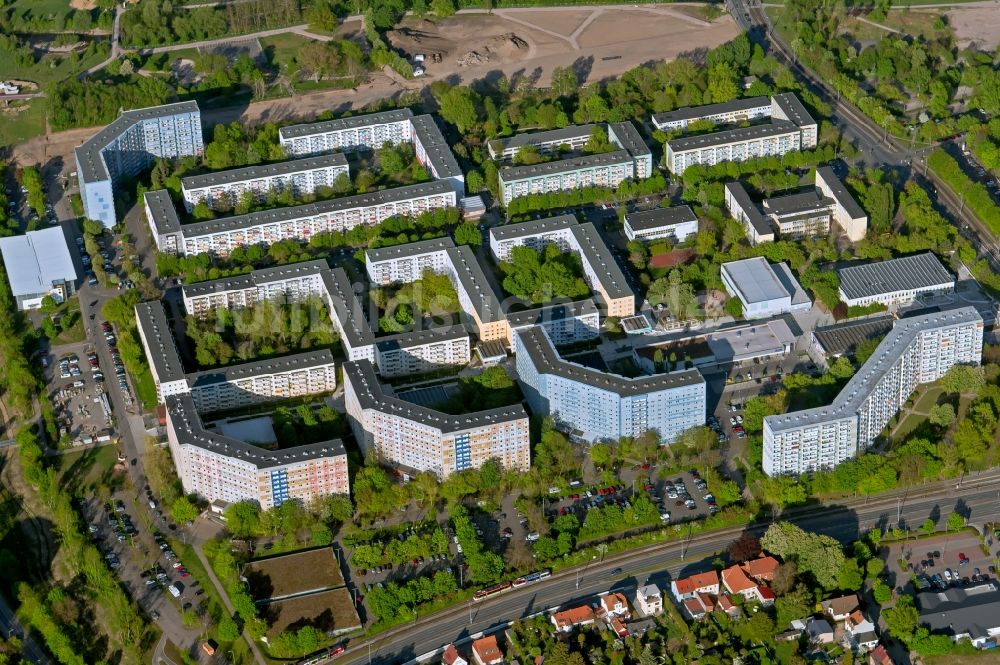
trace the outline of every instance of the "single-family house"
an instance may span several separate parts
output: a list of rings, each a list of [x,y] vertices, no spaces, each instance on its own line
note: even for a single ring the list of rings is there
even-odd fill
[[[832,643],[834,639],[834,629],[827,620],[814,618],[809,620],[805,627],[805,631],[808,636],[811,643],[818,644],[825,644]]]
[[[676,580],[671,582],[671,589],[675,599],[679,602],[692,597],[699,593],[705,593],[713,595],[718,595],[719,591],[719,576],[717,572],[712,570]]]
[[[776,599],[776,595],[774,593],[769,587],[761,585],[756,586],[756,598],[762,605],[767,606],[773,605]]]
[[[734,619],[739,616],[741,612],[740,608],[732,600],[728,594],[721,594],[718,598],[716,604],[716,609],[725,613]]]
[[[454,644],[448,644],[442,656],[442,665],[468,665],[468,661],[461,656]]]
[[[653,584],[647,584],[642,586],[638,587],[636,594],[636,607],[643,615],[650,616],[661,614],[663,610],[663,604],[662,595],[658,587]]]
[[[607,617],[622,617],[626,619],[630,617],[630,609],[627,599],[623,593],[610,593],[601,597],[601,609]]]
[[[495,635],[491,635],[475,640],[472,644],[473,659],[477,665],[502,665],[504,657],[503,653],[500,649]]]
[[[704,594],[698,594],[693,597],[685,599],[682,604],[686,612],[692,620],[699,620],[715,609],[716,605],[711,596]]]
[[[624,637],[628,636],[629,632],[627,627],[622,619],[616,616],[611,619],[610,625],[613,631],[620,637]]]
[[[733,565],[723,570],[721,576],[723,585],[730,594],[743,596],[747,600],[756,600],[757,593],[756,590],[758,585],[745,574],[740,566]]]
[[[596,620],[595,613],[591,607],[585,605],[554,613],[551,617],[551,621],[557,630],[563,632],[571,632],[577,627],[593,625]]]
[[[820,604],[824,613],[828,616],[835,622],[845,621],[854,611],[860,609],[859,600],[857,594],[851,594],[823,601]]]
[[[895,665],[893,660],[884,645],[879,644],[870,652],[868,661],[870,665]]]
[[[878,637],[875,631],[875,625],[859,610],[855,610],[848,618],[845,622],[845,629],[851,640],[857,649],[867,652],[877,646],[878,642]]]
[[[741,566],[746,575],[761,584],[769,583],[773,580],[774,574],[780,564],[774,557],[761,554],[758,558],[745,562]]]

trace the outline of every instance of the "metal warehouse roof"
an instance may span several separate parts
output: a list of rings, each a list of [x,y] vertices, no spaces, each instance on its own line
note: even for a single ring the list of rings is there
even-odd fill
[[[50,290],[54,282],[61,280],[75,282],[78,277],[61,227],[54,227],[41,230],[28,232],[24,235],[0,238],[0,248],[13,295],[18,296],[36,295]]]
[[[955,279],[944,267],[936,256],[930,252],[921,254],[845,268],[839,270],[840,288],[846,298],[852,300],[879,295],[954,283]]]

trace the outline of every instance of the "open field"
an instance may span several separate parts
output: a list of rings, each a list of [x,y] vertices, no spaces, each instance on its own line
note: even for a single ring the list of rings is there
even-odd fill
[[[0,108],[0,146],[16,144],[44,134],[46,129],[46,118],[45,99],[24,100],[11,102],[8,108]]]
[[[31,81],[41,84],[63,80],[102,61],[106,56],[96,53],[75,62],[65,54],[50,53],[43,56],[34,64],[30,66],[20,66],[10,58],[0,58],[0,80],[14,79]]]
[[[989,6],[973,6],[951,9],[946,12],[950,24],[955,32],[957,44],[961,49],[973,44],[984,50],[994,50],[1000,43],[1000,2],[991,2]]]
[[[117,461],[117,448],[113,445],[104,445],[77,451],[68,452],[57,457],[57,469],[60,479],[60,484],[67,486],[74,493],[83,493],[88,494],[87,488],[94,488],[100,485],[107,485],[109,479],[113,473],[113,468]]]

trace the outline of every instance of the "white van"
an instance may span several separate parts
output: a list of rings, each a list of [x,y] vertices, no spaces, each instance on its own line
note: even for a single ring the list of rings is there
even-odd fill
[[[171,595],[176,598],[179,598],[181,594],[181,590],[179,588],[176,582],[168,586],[167,588]]]

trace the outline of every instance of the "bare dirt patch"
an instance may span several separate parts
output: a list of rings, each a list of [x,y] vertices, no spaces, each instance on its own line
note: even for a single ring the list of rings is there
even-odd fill
[[[950,10],[946,12],[950,24],[955,32],[957,44],[961,48],[965,48],[973,44],[984,50],[994,50],[1000,43],[1000,10],[996,7],[963,7]]]
[[[731,27],[734,38],[738,33],[731,18],[727,16],[718,19],[708,27],[701,28],[686,21],[680,20],[675,16],[650,12],[633,12],[603,11],[584,31],[577,39],[581,49],[601,47],[615,44],[630,52],[637,50],[648,54],[650,59],[669,59],[678,53],[703,47],[710,48],[717,42],[709,43],[705,41],[706,35],[715,32],[727,32],[727,27]]]
[[[564,35],[568,37],[589,17],[592,11],[586,10],[575,11],[571,10],[553,11],[546,11],[534,10],[521,12],[514,10],[504,10],[504,12],[530,22],[542,29]]]
[[[391,45],[411,57],[417,54],[428,56],[428,66],[433,55],[440,54],[442,65],[474,66],[491,62],[515,62],[531,56],[534,39],[520,34],[529,30],[512,31],[510,23],[497,16],[473,15],[458,15],[440,23],[436,23],[426,20],[407,20],[396,30],[388,32],[386,36]],[[432,67],[429,74],[436,75],[441,67]]]
[[[70,0],[69,4],[72,9],[77,10],[89,11],[94,9],[98,6],[96,0]]]

